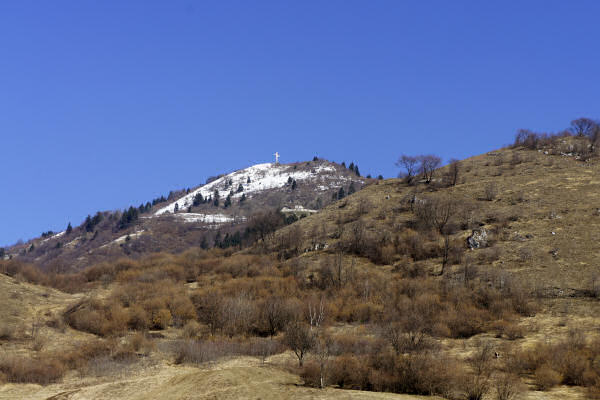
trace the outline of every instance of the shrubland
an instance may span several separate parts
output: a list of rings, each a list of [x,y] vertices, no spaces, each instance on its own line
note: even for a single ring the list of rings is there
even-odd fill
[[[512,399],[527,388],[545,391],[560,385],[583,387],[588,397],[600,397],[600,346],[594,334],[573,331],[563,337],[541,340],[534,321],[547,307],[546,299],[567,289],[575,296],[597,296],[597,279],[586,289],[587,253],[569,248],[557,232],[586,218],[586,226],[595,226],[593,210],[580,210],[586,197],[575,178],[563,171],[577,161],[578,178],[584,173],[580,165],[594,167],[595,131],[578,129],[574,121],[572,132],[549,135],[520,131],[513,147],[442,167],[436,156],[403,156],[397,164],[407,169],[401,179],[377,182],[324,208],[321,213],[286,224],[275,211],[264,211],[249,219],[250,242],[205,249],[197,247],[176,254],[156,253],[134,259],[126,258],[103,262],[69,274],[60,268],[42,270],[16,260],[0,261],[0,273],[79,295],[78,300],[62,311],[58,323],[93,337],[84,346],[59,353],[44,349],[31,356],[13,356],[0,359],[0,380],[46,384],[59,380],[66,371],[132,360],[159,351],[177,364],[202,364],[228,357],[250,355],[264,361],[286,352],[287,367],[299,374],[307,385],[473,399]],[[553,197],[545,179],[551,172],[571,188],[577,203]],[[565,253],[577,258],[576,265],[584,265],[573,277],[561,259]],[[14,341],[14,332],[0,330],[0,340]],[[583,285],[573,289],[568,286],[573,282]],[[556,220],[569,221],[558,227]]]

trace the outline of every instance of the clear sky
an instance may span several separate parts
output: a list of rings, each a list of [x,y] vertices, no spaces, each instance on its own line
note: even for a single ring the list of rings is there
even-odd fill
[[[598,18],[600,7],[599,1],[301,1],[15,1],[0,1],[0,246],[37,236],[43,231],[64,229],[69,220],[78,225],[89,213],[140,204],[172,189],[196,186],[208,176],[271,160],[275,150],[282,154],[282,162],[305,160],[317,155],[336,161],[357,162],[363,174],[396,176],[395,161],[400,154],[436,153],[445,160],[483,153],[510,143],[518,127],[555,131],[566,127],[571,119],[582,116],[599,117],[600,67]]]

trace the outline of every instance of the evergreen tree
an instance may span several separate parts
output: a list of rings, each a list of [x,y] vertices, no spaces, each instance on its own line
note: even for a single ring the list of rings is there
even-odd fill
[[[337,196],[338,200],[341,199],[343,199],[345,196],[345,192],[343,187],[340,187],[339,192],[338,190],[338,194]]]
[[[360,177],[360,174],[359,169],[357,163],[354,167],[354,171],[356,175]]]
[[[368,179],[372,179],[372,177],[369,173],[366,178]]]
[[[199,192],[194,196],[193,201],[193,206],[197,207],[198,206],[204,202],[204,200],[202,194]]]
[[[354,164],[355,163],[351,162],[348,168],[349,170],[354,171]]]
[[[238,193],[242,192],[244,189],[242,184],[240,183],[237,190]]]
[[[4,248],[0,247],[0,259],[3,259],[5,256],[6,252]]]
[[[350,195],[354,193],[355,193],[356,190],[354,186],[354,182],[350,182],[352,183],[349,185],[348,191],[348,195]]]
[[[293,181],[291,176],[289,176],[287,182],[288,185],[292,184]]]
[[[89,215],[88,215],[85,220],[84,225],[86,232],[90,232],[94,229],[93,228],[91,220],[91,216]]]
[[[216,207],[220,206],[219,205],[219,193],[218,189],[215,189],[213,197],[213,205]]]
[[[384,179],[382,175],[381,174],[377,176],[379,177],[376,179],[380,180],[383,180]]]
[[[296,180],[293,180],[292,185],[292,190],[295,190],[297,188],[297,184]]]
[[[68,235],[71,234],[73,228],[72,227],[71,223],[69,221],[68,226],[66,230],[66,234]]]
[[[227,208],[231,205],[231,194],[229,194],[226,199],[224,203],[224,207]]]
[[[346,168],[346,165],[344,161],[340,164],[345,168]]]
[[[151,202],[147,202],[145,206],[145,211],[147,212],[151,210],[152,206],[150,203]]]
[[[251,179],[248,175],[247,182],[247,184],[250,184],[251,183]]]
[[[192,211],[192,206],[189,206],[187,210],[188,213],[191,213]]]
[[[246,196],[245,193],[243,193],[240,199],[240,203],[242,203],[246,200]]]
[[[208,243],[206,239],[206,236],[204,236],[203,235],[202,240],[200,244],[200,248],[205,249],[205,250],[208,249]]]
[[[174,209],[174,213],[177,213],[179,211],[179,207],[178,203],[175,203]]]
[[[314,156],[313,159],[313,161],[318,161],[319,160],[317,156]]]

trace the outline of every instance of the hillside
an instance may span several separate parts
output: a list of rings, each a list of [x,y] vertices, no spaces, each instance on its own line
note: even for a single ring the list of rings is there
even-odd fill
[[[503,399],[569,399],[600,398],[600,339],[597,328],[600,309],[597,265],[599,216],[597,203],[599,162],[594,157],[582,159],[577,152],[564,151],[584,139],[566,137],[532,149],[522,146],[500,149],[437,169],[429,183],[419,178],[364,181],[364,188],[287,224],[274,225],[248,243],[222,248],[202,249],[196,244],[185,251],[142,252],[136,257],[92,265],[80,271],[47,274],[14,260],[0,263],[7,289],[8,297],[9,311],[2,317],[23,334],[0,337],[5,356],[0,359],[0,397],[126,399],[157,397],[169,399],[198,398],[414,398],[415,394],[448,399],[480,398],[493,399],[503,391],[517,396]],[[261,182],[246,191],[249,201],[272,196],[276,188],[289,206],[312,207],[287,186],[289,176],[315,193],[320,193],[321,177],[302,169],[308,165],[258,166],[218,179],[182,195],[139,219],[148,231],[161,224],[186,226],[174,204],[186,208],[198,193],[210,197],[218,189],[220,197],[239,181]],[[35,337],[26,333],[32,317],[50,308],[41,334],[56,344],[37,347]],[[192,204],[191,214],[234,215],[239,211]],[[146,234],[140,230],[122,243],[139,243]],[[52,374],[29,364],[33,360],[60,373]],[[22,298],[27,306],[20,311],[16,299]]]
[[[264,163],[256,165],[224,175],[196,188],[172,193],[170,200],[160,199],[153,205],[149,203],[121,212],[100,212],[87,219],[81,226],[73,228],[71,232],[48,233],[41,237],[8,249],[6,257],[14,257],[54,270],[77,269],[91,264],[126,256],[139,256],[152,251],[178,252],[193,246],[213,247],[217,236],[224,237],[227,233],[244,232],[252,215],[269,210],[294,209],[307,210],[295,214],[301,216],[315,211],[330,203],[342,188],[346,192],[361,189],[367,180],[344,166],[324,160],[316,159],[308,162],[285,164]]]
[[[522,148],[495,151],[461,161],[459,182],[453,187],[444,183],[444,176],[448,171],[448,166],[439,170],[431,185],[409,186],[399,179],[380,181],[341,201],[324,208],[319,214],[303,219],[293,226],[283,228],[282,234],[292,229],[318,233],[317,237],[329,246],[357,239],[355,228],[360,228],[360,246],[368,246],[372,240],[390,253],[375,256],[384,258],[380,261],[402,269],[415,260],[417,265],[432,272],[438,272],[442,262],[441,256],[416,260],[409,253],[402,254],[400,242],[415,239],[424,243],[430,241],[416,235],[415,216],[410,203],[412,199],[445,198],[457,200],[450,220],[455,226],[450,240],[464,247],[473,229],[486,229],[490,246],[465,252],[465,261],[496,271],[504,271],[525,280],[547,296],[587,296],[598,292],[600,273],[596,260],[600,250],[600,164],[597,160],[579,161],[576,155],[558,151],[555,155],[546,150],[534,151]],[[302,248],[309,248],[316,235],[306,235]]]

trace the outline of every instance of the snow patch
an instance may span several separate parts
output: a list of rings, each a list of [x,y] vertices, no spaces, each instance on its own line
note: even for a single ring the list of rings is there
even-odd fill
[[[185,222],[205,223],[211,225],[221,225],[226,223],[241,222],[246,219],[243,217],[233,217],[222,214],[212,214],[190,213],[179,213],[174,215],[177,218],[181,219]]]
[[[130,240],[139,238],[145,231],[146,230],[141,230],[136,232],[124,235],[100,247],[101,248],[103,248],[113,244],[120,244],[126,242],[129,236]]]
[[[295,170],[293,166],[268,163],[262,163],[228,174],[193,191],[174,202],[156,211],[154,215],[158,216],[167,213],[174,213],[176,203],[179,210],[184,210],[193,205],[193,199],[198,193],[202,194],[203,198],[212,197],[217,189],[222,202],[233,190],[233,198],[240,198],[244,193],[248,196],[266,190],[285,187],[288,182],[289,178],[298,182],[311,181],[322,183],[316,187],[321,191],[328,190],[333,186],[324,184],[331,180],[331,175],[322,175],[328,173],[336,173],[336,168],[331,165],[318,165],[308,170]],[[338,187],[352,179],[342,176],[336,176]],[[240,184],[244,187],[242,192],[237,191]],[[232,181],[232,186],[227,185],[228,181]]]

